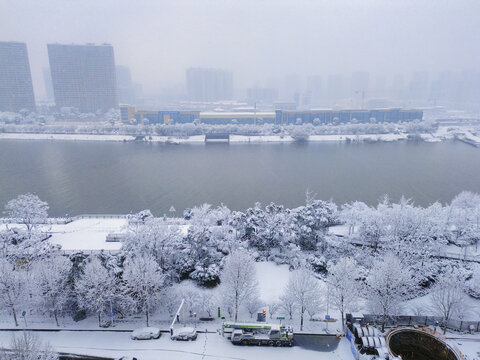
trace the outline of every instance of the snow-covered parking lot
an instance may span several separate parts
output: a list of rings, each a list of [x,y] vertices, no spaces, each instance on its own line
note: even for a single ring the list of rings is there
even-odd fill
[[[216,333],[199,334],[197,340],[192,342],[171,341],[168,334],[163,333],[159,340],[139,341],[130,340],[130,333],[107,332],[82,332],[60,331],[58,332],[41,332],[37,333],[43,341],[48,342],[58,351],[117,358],[124,356],[134,356],[141,360],[157,360],[162,359],[175,360],[220,359],[252,360],[261,359],[267,360],[271,359],[280,360],[300,359],[305,360],[343,360],[352,359],[349,344],[345,338],[340,339],[338,347],[332,351],[324,352],[310,350],[297,346],[290,348],[235,346],[227,339]],[[20,335],[20,332],[0,332],[0,347],[8,345],[13,335]]]

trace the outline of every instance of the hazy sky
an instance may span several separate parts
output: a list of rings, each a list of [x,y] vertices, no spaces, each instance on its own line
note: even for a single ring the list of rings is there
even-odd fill
[[[418,70],[426,70],[432,73],[444,70],[480,70],[480,0],[332,0],[328,1],[288,0],[170,0],[78,0],[0,0],[0,40],[27,42],[35,89],[38,96],[44,95],[42,68],[48,66],[46,44],[51,42],[68,43],[111,43],[114,47],[117,64],[130,66],[135,81],[143,84],[145,93],[155,93],[165,88],[183,86],[186,68],[193,66],[217,67],[234,70],[235,88],[264,84],[268,77],[283,79],[287,74],[295,73],[300,75],[344,73],[348,74],[354,71],[368,71],[372,73],[407,73]]]

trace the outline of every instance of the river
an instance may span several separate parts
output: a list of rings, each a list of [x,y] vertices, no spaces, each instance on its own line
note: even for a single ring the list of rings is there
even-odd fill
[[[306,189],[316,194],[319,199],[331,199],[338,204],[358,200],[374,205],[384,193],[396,201],[402,195],[413,199],[416,204],[427,205],[435,201],[448,202],[462,190],[480,192],[480,149],[458,142],[426,143],[420,142],[369,143],[361,144],[293,143],[271,144],[220,144],[174,145],[139,143],[122,143],[27,140],[0,140],[0,208],[20,193],[33,192],[50,204],[50,216],[76,215],[86,213],[106,213],[125,214],[149,208],[155,215],[180,215],[184,209],[207,202],[216,205],[223,203],[233,209],[242,210],[259,202],[264,203],[275,202],[292,208],[304,203]],[[173,204],[177,213],[168,213]]]

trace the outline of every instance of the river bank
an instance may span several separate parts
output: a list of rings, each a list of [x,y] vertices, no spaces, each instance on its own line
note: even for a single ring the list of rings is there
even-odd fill
[[[24,133],[1,133],[0,140],[50,140],[73,141],[93,141],[116,142],[126,142],[141,141],[145,142],[173,144],[196,143],[205,143],[205,135],[199,135],[183,137],[165,136],[152,136],[138,137],[126,135],[109,135],[87,134],[46,134]],[[364,134],[360,135],[352,134],[340,134],[338,135],[311,135],[301,140],[312,142],[376,142],[378,141],[385,142],[408,140],[408,134]],[[292,136],[286,135],[254,135],[250,136],[244,135],[230,135],[228,142],[234,143],[285,143],[297,141]],[[428,134],[420,134],[421,138],[426,141],[443,141]]]
[[[223,140],[226,142],[243,144],[252,143],[287,143],[297,141],[341,143],[358,142],[390,142],[413,139],[414,140],[422,140],[426,142],[438,142],[455,139],[462,141],[474,146],[480,146],[480,136],[475,135],[473,128],[465,126],[440,126],[434,133],[425,133],[411,134],[402,132],[381,134],[346,134],[306,135],[299,137],[293,137],[289,135],[241,135],[231,134]],[[69,134],[37,133],[0,133],[0,140],[50,140],[73,141],[129,142],[146,142],[172,144],[196,144],[208,142],[205,135],[181,136],[163,136],[149,135],[141,136],[110,134],[77,134],[73,133]]]

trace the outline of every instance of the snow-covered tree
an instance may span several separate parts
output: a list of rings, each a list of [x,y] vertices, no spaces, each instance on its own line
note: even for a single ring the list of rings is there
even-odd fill
[[[140,253],[153,256],[163,271],[167,271],[172,268],[176,251],[182,239],[182,236],[178,228],[166,225],[163,220],[151,216],[146,210],[136,215],[138,216],[130,222],[130,230],[123,241],[123,250],[132,254],[138,254]]]
[[[463,318],[462,313],[467,302],[467,296],[465,292],[466,289],[465,284],[465,278],[459,273],[450,269],[438,279],[433,288],[431,294],[431,306],[439,315],[443,317],[444,329],[444,335],[445,333],[447,324],[453,316]]]
[[[453,199],[450,205],[448,215],[448,222],[454,234],[453,242],[461,246],[469,245],[473,243],[477,243],[480,238],[480,195],[466,191],[463,191]]]
[[[219,280],[220,274],[220,269],[217,264],[213,263],[214,264],[200,264],[195,266],[195,270],[190,274],[190,278],[196,281],[201,285],[212,286],[217,284]]]
[[[281,307],[281,304],[277,301],[271,301],[267,303],[268,311],[270,315],[270,319],[272,319],[274,315],[278,312]]]
[[[372,267],[369,274],[366,279],[366,291],[370,304],[372,310],[382,315],[382,331],[384,331],[385,323],[388,316],[392,315],[397,311],[400,304],[414,285],[414,279],[409,269],[404,266],[398,257],[391,253],[388,253],[383,256],[374,259]]]
[[[230,254],[226,259],[223,271],[221,275],[222,293],[224,299],[224,303],[231,307],[236,320],[237,322],[238,316],[239,308],[250,299],[253,297],[258,297],[258,283],[256,277],[255,263],[250,254],[243,250],[237,250]]]
[[[26,227],[27,233],[30,235],[35,228],[40,224],[44,224],[48,217],[48,211],[49,207],[47,202],[42,201],[38,196],[30,193],[20,195],[15,199],[10,200],[6,205],[4,213],[6,217],[10,218]]]
[[[162,290],[160,297],[161,297],[161,301],[160,303],[162,308],[166,309],[169,315],[173,316],[177,310],[181,302],[181,298],[179,293],[176,288],[175,288],[171,286],[163,289]]]
[[[312,272],[305,268],[301,268],[290,273],[290,277],[285,289],[284,298],[291,295],[295,300],[295,305],[300,313],[300,331],[303,331],[304,319],[304,315],[307,310],[314,311],[319,308],[323,298],[321,291],[319,280],[315,278]]]
[[[384,219],[382,215],[382,209],[377,208],[368,208],[361,214],[362,218],[361,222],[360,237],[366,244],[372,248],[374,252],[377,252],[382,245],[382,243],[385,239],[384,234],[386,230],[386,226],[384,224]],[[387,205],[383,204],[383,208]]]
[[[25,331],[18,336],[14,336],[9,347],[11,351],[0,351],[0,359],[5,360],[58,360],[58,355],[48,343],[43,343],[35,333]]]
[[[318,247],[318,243],[323,240],[327,227],[332,225],[336,222],[338,217],[336,204],[316,199],[310,192],[307,192],[306,197],[306,205],[296,208],[291,211],[293,227],[296,240],[295,240],[302,250],[314,250]]]
[[[117,284],[114,276],[103,266],[98,258],[93,258],[90,262],[86,264],[80,277],[75,283],[75,291],[78,303],[81,309],[85,309],[97,314],[99,325],[101,324],[101,315],[106,311],[111,311],[113,302],[115,301]]]
[[[198,312],[200,305],[200,292],[198,288],[192,283],[188,283],[184,284],[181,284],[181,286],[177,287],[176,291],[178,298],[184,300],[184,310],[188,312],[191,317],[194,312]],[[178,303],[177,306],[178,308]]]
[[[64,311],[71,296],[71,290],[69,282],[69,276],[72,265],[70,260],[62,256],[57,256],[49,259],[36,262],[32,270],[33,278],[32,285],[32,292],[37,298],[41,307],[45,308],[49,313],[53,314],[57,326],[59,326],[58,315]]]
[[[237,230],[242,238],[247,241],[249,246],[257,249],[263,253],[266,257],[270,256],[273,249],[278,248],[281,252],[284,246],[292,236],[291,218],[282,206],[272,203],[268,205],[263,209],[260,203],[256,203],[255,207],[247,209],[245,213],[241,217],[239,222],[237,218],[236,224],[238,225]]]
[[[223,255],[217,251],[218,245],[212,237],[210,227],[204,226],[191,226],[188,230],[186,237],[183,240],[181,245],[182,249],[177,253],[176,266],[179,273],[180,277],[184,277],[188,276],[203,285],[216,285],[218,282],[219,270],[218,265]]]
[[[149,324],[149,318],[151,314],[159,304],[160,300],[161,291],[165,286],[165,276],[152,256],[144,255],[134,257],[130,257],[126,261],[123,277],[125,288],[125,292],[129,297],[134,309],[145,314],[147,327]]]
[[[349,229],[349,236],[355,232],[355,226],[361,223],[362,219],[363,212],[368,211],[368,207],[364,202],[354,201],[356,202],[349,203],[342,205],[341,211],[339,217],[340,215],[340,220],[344,222],[348,225]]]
[[[202,204],[201,206],[193,207],[195,208],[185,210],[184,214],[184,218],[190,221],[193,226],[200,227],[207,227],[217,225],[216,215],[212,208],[210,204]]]
[[[218,305],[218,301],[216,293],[212,290],[207,289],[203,289],[199,291],[198,298],[198,303],[200,311],[205,314],[209,317],[212,317]]]
[[[356,278],[358,275],[358,270],[354,262],[351,258],[343,257],[338,260],[336,264],[331,264],[328,269],[328,279],[327,279],[329,290],[329,299],[337,310],[341,312],[342,326],[344,330],[344,313],[353,307],[357,298],[358,300],[358,285]]]
[[[15,228],[11,228],[0,231],[0,255],[8,259],[13,263],[20,265],[24,267],[29,267],[33,262],[33,260],[45,258],[54,254],[60,247],[59,245],[55,245],[48,241],[48,237],[38,232],[33,232],[29,234],[21,229]]]
[[[284,290],[284,293],[280,296],[280,300],[281,308],[289,318],[291,321],[293,318],[293,314],[295,313],[296,309],[296,300],[295,295],[290,292],[285,292]]]
[[[25,264],[30,264],[32,259],[39,258],[49,255],[60,246],[54,245],[47,241],[47,237],[38,226],[47,222],[48,214],[48,204],[40,199],[34,194],[27,193],[19,196],[6,204],[4,213],[13,223],[24,225],[24,228],[12,227],[8,226],[5,230],[0,231],[0,249],[4,256],[11,259],[13,262],[21,260]]]
[[[245,306],[247,310],[250,315],[250,318],[253,318],[253,314],[254,316],[261,308],[265,306],[265,304],[257,297],[250,297],[246,302]]]
[[[0,307],[11,312],[16,326],[18,326],[17,312],[24,304],[27,293],[26,285],[27,281],[27,272],[20,270],[15,270],[11,263],[9,263],[6,259],[0,258]]]

